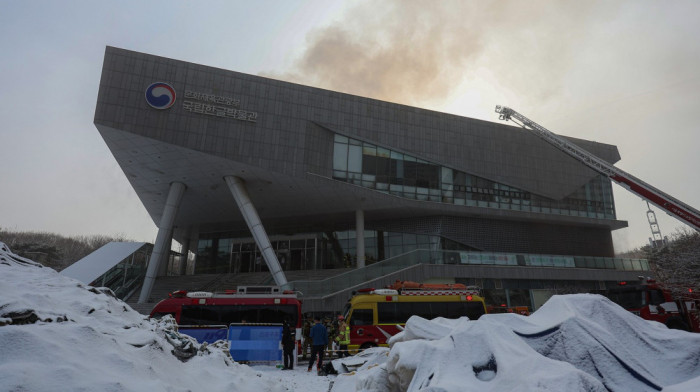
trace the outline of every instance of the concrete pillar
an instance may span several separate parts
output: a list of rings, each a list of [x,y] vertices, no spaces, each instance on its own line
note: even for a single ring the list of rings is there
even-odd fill
[[[245,187],[244,181],[240,178],[235,176],[225,176],[224,178],[237,204],[239,209],[245,220],[258,247],[261,251],[264,259],[277,285],[282,286],[287,283],[286,277],[281,267],[274,250],[271,245],[269,239]]]
[[[169,231],[170,236],[166,239],[167,249],[163,254],[159,263],[159,267],[157,272],[157,276],[166,276],[168,271],[169,264],[171,259],[170,253],[172,246],[172,241],[173,237],[172,236],[173,232],[172,227]]]
[[[365,267],[365,255],[364,232],[364,211],[359,209],[356,212],[356,246],[357,264],[357,268],[361,268]]]
[[[167,260],[170,251],[173,227],[176,215],[186,187],[183,183],[176,182],[171,183],[171,184],[160,222],[157,236],[147,269],[147,271],[139,298],[138,303],[144,303],[148,301],[159,268],[159,264]]]

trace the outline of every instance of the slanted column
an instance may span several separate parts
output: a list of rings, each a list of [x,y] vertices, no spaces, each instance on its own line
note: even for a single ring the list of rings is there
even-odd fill
[[[161,263],[166,262],[170,252],[173,227],[176,215],[186,187],[183,183],[173,182],[170,187],[160,222],[157,236],[147,269],[147,271],[139,298],[138,303],[144,303],[148,301],[156,277]]]
[[[356,226],[355,230],[356,234],[356,246],[357,264],[357,268],[361,268],[365,267],[365,255],[364,232],[364,211],[357,209],[356,212]]]
[[[169,232],[170,236],[166,240],[166,244],[168,244],[167,250],[164,253],[158,267],[157,275],[158,277],[162,276],[166,276],[171,256],[170,251],[172,247],[172,242],[173,238],[172,236],[173,232],[172,228]]]
[[[224,179],[227,184],[250,231],[258,247],[261,251],[264,259],[277,285],[280,286],[286,285],[287,281],[278,259],[254,206],[245,187],[244,181],[240,178],[235,176],[225,176]]]

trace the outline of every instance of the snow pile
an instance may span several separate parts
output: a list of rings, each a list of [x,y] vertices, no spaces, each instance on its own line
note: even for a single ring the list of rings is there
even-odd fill
[[[358,379],[356,384],[359,390],[374,391],[533,391],[537,390],[566,391],[605,391],[604,387],[593,377],[567,363],[552,360],[541,356],[505,326],[470,321],[466,318],[455,320],[438,318],[431,321],[416,316],[409,318],[405,330],[390,339],[391,350],[386,363],[374,371],[374,376]]]
[[[602,296],[582,294],[553,297],[539,310],[528,317],[514,314],[483,315],[478,321],[441,319],[427,320],[413,316],[406,325],[405,330],[392,338],[385,363],[338,377],[332,392],[368,391],[630,391],[669,391],[700,391],[700,334],[671,330],[658,323],[646,321],[626,311]]]
[[[389,349],[384,347],[376,347],[368,349],[353,356],[334,360],[332,362],[334,369],[339,373],[338,377],[334,380],[333,391],[341,391],[354,392],[356,389],[355,385],[363,385],[362,390],[375,391],[389,391],[390,389],[387,379],[385,367],[379,366],[388,361]]]
[[[528,317],[511,314],[484,315],[478,321],[441,319],[427,320],[413,316],[404,329],[390,340],[391,348],[373,348],[357,356],[332,361],[339,376],[318,377],[300,362],[293,371],[278,371],[273,366],[260,370],[232,362],[224,344],[198,345],[194,339],[177,333],[173,318],[150,321],[114,297],[108,289],[90,287],[11,253],[4,244],[0,243],[0,390],[53,391],[57,390],[116,391],[235,391],[276,392],[286,391],[326,392],[332,379],[332,392],[465,391],[499,392],[504,391],[656,391],[673,392],[700,391],[700,335],[668,329],[661,324],[642,320],[601,296],[593,295],[554,296],[539,310]]]
[[[647,321],[626,311],[603,296],[588,294],[552,297],[544,306],[530,317],[509,317],[499,318],[487,315],[480,320],[501,325],[507,325],[536,351],[549,358],[569,363],[594,376],[611,391],[634,390],[659,390],[664,386],[676,384],[700,376],[700,335],[667,328],[660,323]]]
[[[192,339],[176,332],[172,317],[158,322],[148,320],[111,295],[110,290],[92,288],[11,253],[5,244],[0,243],[0,366],[0,378],[3,390],[51,391],[59,390],[162,391],[286,391],[283,386],[246,366],[232,362],[224,347],[200,346]]]

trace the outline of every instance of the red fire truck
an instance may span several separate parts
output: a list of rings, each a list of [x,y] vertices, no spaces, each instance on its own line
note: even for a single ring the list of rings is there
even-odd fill
[[[252,325],[281,324],[286,319],[291,326],[295,326],[297,339],[301,337],[301,302],[293,292],[283,291],[278,286],[240,286],[235,290],[228,290],[222,293],[177,291],[169,294],[169,298],[161,301],[151,311],[150,317],[159,318],[167,314],[173,315],[178,324],[181,331],[196,338],[201,342],[205,341],[210,342],[226,338],[226,329],[231,324],[248,324]]]
[[[653,279],[648,279],[642,284],[633,284],[634,282],[620,282],[619,286],[614,288],[594,291],[594,293],[601,294],[631,312],[647,320],[652,320],[665,324],[668,328],[679,329],[694,332],[700,332],[700,299],[691,292],[683,298],[673,298],[670,292],[661,288]]]
[[[473,320],[477,319],[486,312],[483,298],[477,295],[478,291],[461,284],[423,284],[412,282],[398,282],[383,289],[366,288],[361,290],[348,301],[343,313],[350,327],[350,343],[348,347],[350,352],[378,346],[387,346],[387,340],[400,331],[400,329],[413,314],[428,319],[432,319],[436,317],[455,318],[466,316]]]

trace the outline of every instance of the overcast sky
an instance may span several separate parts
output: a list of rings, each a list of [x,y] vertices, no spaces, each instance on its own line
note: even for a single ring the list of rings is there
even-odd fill
[[[257,75],[496,122],[495,105],[510,106],[556,133],[616,145],[622,157],[617,166],[696,208],[700,208],[700,165],[698,121],[700,114],[700,2],[696,1],[398,1],[230,1],[4,1],[0,15],[0,228],[54,232],[66,235],[117,235],[136,240],[154,242],[156,228],[94,126],[93,119],[105,46],[112,46]],[[630,227],[613,232],[616,250],[625,251],[646,244],[650,235],[645,202],[614,184],[618,219],[628,221]],[[666,235],[685,225],[657,210],[661,231]]]

